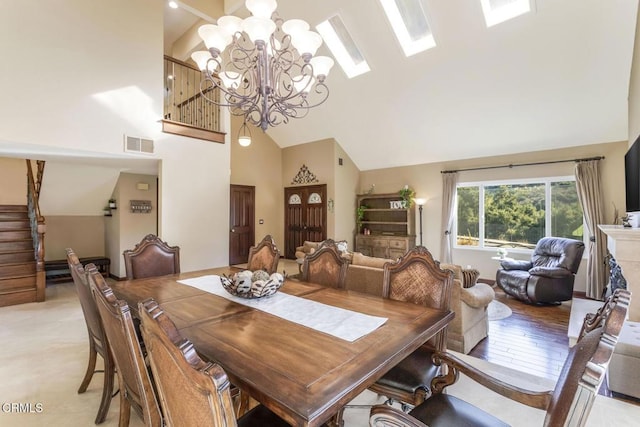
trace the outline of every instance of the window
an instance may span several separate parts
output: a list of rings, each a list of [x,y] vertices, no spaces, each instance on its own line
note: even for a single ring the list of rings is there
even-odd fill
[[[436,44],[420,0],[380,0],[389,21],[400,44],[404,52],[407,57],[428,49],[436,46]]]
[[[487,27],[491,27],[492,26],[524,14],[530,12],[532,8],[531,0],[480,0]]]
[[[359,75],[370,71],[368,64],[361,52],[357,46],[339,15],[335,15],[315,27],[349,79]]]
[[[509,181],[485,183],[470,183],[458,184],[457,192],[456,225],[456,246],[486,248],[505,247],[527,249],[533,249],[540,238],[547,236],[563,237],[584,240],[582,209],[578,199],[574,177],[568,177],[521,181]]]

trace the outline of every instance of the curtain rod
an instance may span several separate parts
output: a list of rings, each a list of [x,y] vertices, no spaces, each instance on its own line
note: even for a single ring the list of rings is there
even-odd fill
[[[537,162],[516,164],[512,164],[496,166],[481,167],[461,169],[455,170],[449,170],[441,171],[442,174],[448,173],[452,173],[466,171],[486,170],[491,169],[506,168],[510,168],[522,166],[530,166],[539,165],[560,163],[573,162],[580,162],[596,160],[602,160],[606,158],[603,156],[598,156],[594,157],[577,159],[572,159],[552,161]]]

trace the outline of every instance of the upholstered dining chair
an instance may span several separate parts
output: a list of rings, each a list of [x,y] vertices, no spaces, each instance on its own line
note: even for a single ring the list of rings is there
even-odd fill
[[[229,388],[230,384],[227,375],[219,365],[201,359],[190,341],[183,338],[171,319],[152,298],[139,303],[139,308],[143,337],[146,343],[150,364],[155,380],[166,426],[241,426],[288,427],[288,424],[262,405],[258,405],[236,420]]]
[[[102,423],[105,419],[111,403],[114,384],[115,368],[100,316],[90,290],[87,275],[75,252],[70,248],[66,248],[67,258],[69,267],[77,292],[87,328],[89,340],[89,359],[87,369],[83,380],[77,393],[84,393],[90,383],[95,372],[95,368],[98,354],[103,358],[104,366],[103,390],[100,405],[95,420],[96,425]]]
[[[304,258],[302,272],[302,280],[319,284],[324,286],[343,289],[349,261],[341,256],[341,252],[335,242],[330,239],[326,239],[318,248],[314,253],[308,255]]]
[[[271,274],[277,272],[278,265],[280,254],[271,235],[266,235],[258,245],[250,247],[248,259],[247,269],[252,271],[259,270],[264,270]]]
[[[113,356],[118,377],[120,401],[119,427],[125,427],[129,425],[131,406],[141,416],[146,426],[151,427],[162,426],[162,418],[154,390],[134,328],[130,309],[126,301],[118,300],[94,264],[87,264],[87,270],[90,287],[103,323],[104,328]]]
[[[125,250],[123,254],[127,279],[134,279],[167,275],[180,273],[180,259],[179,255],[180,249],[178,246],[170,246],[155,235],[148,234],[131,250]]]
[[[583,426],[586,422],[598,391],[603,381],[617,341],[626,316],[630,299],[630,292],[624,290],[606,304],[607,308],[596,316],[598,320],[583,328],[584,334],[570,350],[554,390],[544,391],[529,391],[493,378],[454,356],[446,353],[437,353],[434,358],[436,362],[447,366],[447,374],[435,378],[432,384],[433,395],[409,412],[405,413],[387,405],[377,405],[372,408],[370,415],[370,427],[403,427],[480,426],[508,426],[503,421],[475,406],[450,394],[443,393],[444,388],[454,383],[461,373],[496,393],[523,404],[546,411],[544,426]],[[584,323],[590,321],[588,315]]]
[[[394,263],[388,263],[384,265],[383,288],[383,297],[396,300],[418,304],[441,310],[449,310],[453,280],[453,272],[449,270],[442,270],[427,249],[418,245]],[[369,389],[392,400],[400,401],[404,407],[417,405],[424,401],[429,394],[430,382],[437,374],[439,370],[432,362],[431,358],[435,350],[442,351],[446,350],[446,327],[426,343],[408,356],[376,382]]]

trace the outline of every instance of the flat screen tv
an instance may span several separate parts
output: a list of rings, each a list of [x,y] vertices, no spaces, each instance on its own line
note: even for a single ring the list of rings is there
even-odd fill
[[[626,201],[626,212],[636,212],[640,211],[640,136],[629,149],[625,156],[625,179]]]

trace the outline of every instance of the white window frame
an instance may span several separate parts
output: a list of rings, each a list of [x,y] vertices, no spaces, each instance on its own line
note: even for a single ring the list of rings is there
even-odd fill
[[[485,236],[484,211],[484,197],[485,187],[489,186],[508,185],[545,184],[545,236],[551,236],[551,209],[546,208],[551,206],[551,184],[557,182],[571,181],[576,182],[575,176],[571,175],[569,176],[562,176],[520,179],[511,179],[487,181],[462,182],[457,184],[456,189],[456,201],[454,211],[454,220],[453,229],[455,238],[453,244],[453,249],[471,250],[496,251],[495,246],[488,247],[484,246]],[[479,224],[478,232],[479,236],[478,246],[458,245],[457,241],[458,231],[458,220],[457,189],[463,187],[479,187],[479,218],[483,219]],[[583,215],[583,241],[587,246],[589,239],[589,232]],[[532,253],[533,249],[515,248],[509,248],[509,253],[523,253],[528,254]]]

